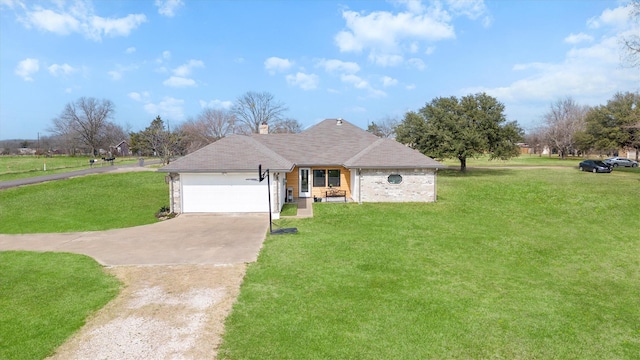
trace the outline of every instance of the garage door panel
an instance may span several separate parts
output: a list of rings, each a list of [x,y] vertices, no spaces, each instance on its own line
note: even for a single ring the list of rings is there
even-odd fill
[[[248,174],[209,175],[205,174],[191,174],[182,176],[183,212],[211,212],[215,213],[230,212],[268,212],[268,201],[267,186],[266,182],[259,183],[255,181],[246,180]]]

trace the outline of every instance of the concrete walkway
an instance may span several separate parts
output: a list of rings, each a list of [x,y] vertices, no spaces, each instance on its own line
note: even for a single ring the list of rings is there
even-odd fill
[[[298,198],[297,201],[298,208],[297,209],[297,214],[294,218],[306,218],[313,217],[313,198]]]
[[[79,253],[90,256],[103,265],[164,265],[187,264],[236,264],[256,261],[269,225],[268,214],[183,214],[175,218],[154,224],[121,229],[91,232],[12,235],[0,234],[0,251],[9,250],[49,251]]]

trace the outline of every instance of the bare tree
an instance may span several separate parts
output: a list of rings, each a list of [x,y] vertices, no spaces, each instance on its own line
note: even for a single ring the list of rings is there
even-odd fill
[[[623,61],[628,64],[632,67],[640,67],[640,36],[637,31],[630,35],[622,38],[623,56]],[[636,27],[640,21],[640,0],[631,0],[629,4],[630,11],[629,15],[632,21],[636,23]]]
[[[525,135],[525,140],[528,145],[533,149],[533,153],[541,156],[544,151],[545,147],[549,147],[548,141],[548,137],[546,133],[547,129],[543,127],[538,127]]]
[[[300,133],[302,130],[302,124],[296,120],[291,118],[287,118],[275,122],[273,126],[269,131],[271,133]]]
[[[575,134],[585,129],[585,120],[589,107],[578,105],[570,96],[557,101],[551,105],[549,111],[544,115],[544,119],[546,126],[546,132],[547,142],[558,151],[561,159],[564,159],[568,153],[574,150],[576,142]]]
[[[205,108],[196,119],[191,119],[182,124],[179,129],[184,135],[188,143],[187,151],[191,152],[231,134],[235,132],[236,118],[234,114],[229,111],[219,109]]]
[[[396,119],[390,117],[386,117],[377,123],[373,122],[368,126],[367,131],[379,137],[386,138],[390,138],[395,137],[395,129],[399,124],[401,122]]]
[[[57,134],[64,135],[74,139],[78,139],[81,143],[91,150],[91,154],[96,154],[96,152],[103,143],[109,121],[115,111],[114,104],[109,100],[82,97],[75,102],[68,103],[60,115],[53,120],[53,126],[51,130]]]
[[[261,124],[274,125],[276,122],[281,120],[283,115],[288,109],[282,102],[276,101],[273,95],[267,92],[250,92],[244,94],[237,99],[231,110],[238,120],[246,126],[248,132],[255,133],[259,133],[259,128]]]

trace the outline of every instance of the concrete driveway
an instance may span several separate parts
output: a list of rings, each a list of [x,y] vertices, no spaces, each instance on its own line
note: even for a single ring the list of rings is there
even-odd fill
[[[73,233],[9,235],[0,234],[0,251],[7,250],[51,251],[76,253],[88,255],[104,265],[166,265],[189,264],[211,264],[216,265],[255,262],[269,226],[268,214],[182,214],[176,218],[149,225],[104,231]]]

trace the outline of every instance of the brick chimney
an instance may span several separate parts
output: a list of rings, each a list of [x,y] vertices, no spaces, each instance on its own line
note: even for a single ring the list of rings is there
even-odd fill
[[[262,122],[259,127],[259,134],[268,134],[269,132],[269,127],[267,123],[266,122]]]

